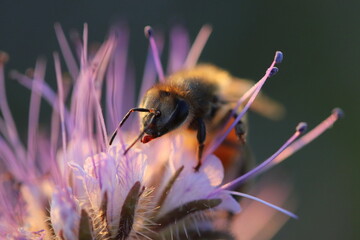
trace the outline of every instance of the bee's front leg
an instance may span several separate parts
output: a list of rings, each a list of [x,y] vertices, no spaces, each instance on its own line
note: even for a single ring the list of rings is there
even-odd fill
[[[197,135],[198,147],[197,158],[198,162],[196,166],[194,168],[196,172],[199,171],[200,166],[201,168],[202,160],[202,156],[204,148],[204,144],[206,137],[206,129],[205,124],[202,118],[199,118],[195,120],[197,124]]]
[[[237,136],[242,144],[245,144],[246,140],[246,125],[241,119],[235,126],[235,132]],[[237,118],[237,114],[235,114],[234,117],[235,120]]]

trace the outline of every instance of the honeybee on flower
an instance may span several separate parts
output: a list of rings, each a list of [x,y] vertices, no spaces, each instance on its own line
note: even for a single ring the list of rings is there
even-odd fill
[[[275,65],[281,62],[283,54],[279,51],[262,79],[243,92],[232,108],[226,108],[226,112],[232,109],[235,119],[225,131],[214,131],[205,149],[198,149],[202,154],[194,155],[194,149],[185,147],[184,138],[181,134],[167,134],[147,145],[134,144],[133,139],[147,141],[155,136],[150,130],[156,115],[156,111],[143,126],[138,137],[140,127],[135,123],[127,129],[118,131],[109,144],[111,133],[131,106],[134,95],[130,90],[134,84],[127,69],[127,31],[120,28],[113,28],[108,38],[96,52],[88,52],[88,28],[84,26],[83,38],[74,39],[78,56],[74,57],[61,27],[56,23],[55,30],[70,75],[74,82],[66,86],[59,54],[53,53],[57,82],[57,93],[44,82],[46,64],[44,60],[39,60],[31,76],[15,72],[11,74],[18,82],[31,90],[28,138],[25,144],[21,142],[7,102],[4,81],[4,65],[7,56],[2,52],[0,64],[0,107],[1,111],[0,162],[1,166],[0,203],[0,236],[9,239],[222,239],[241,239],[227,224],[217,224],[222,211],[241,215],[240,203],[232,196],[238,196],[261,202],[287,216],[296,218],[295,214],[251,195],[233,190],[244,182],[284,159],[305,145],[329,127],[342,115],[340,110],[336,110],[324,122],[304,136],[299,138],[306,128],[306,124],[300,123],[294,134],[269,158],[243,175],[234,177],[224,171],[223,162],[213,153],[243,117],[255,99],[266,80],[277,72]],[[210,31],[207,25],[200,32],[190,51],[187,46],[173,51],[170,60],[170,73],[176,72],[184,67],[194,68]],[[155,83],[157,71],[160,80],[165,78],[158,55],[159,51],[154,37],[150,35],[151,55],[148,59],[141,94]],[[53,107],[52,119],[49,135],[39,131],[38,122],[41,98],[45,100]],[[178,29],[172,34],[174,42],[187,37],[184,31]],[[184,105],[179,104],[173,109],[177,116],[182,116]],[[221,217],[224,222],[233,221],[227,217]],[[153,106],[145,106],[149,113]],[[197,127],[200,140],[204,140]],[[105,99],[106,104],[102,106],[101,99]]]

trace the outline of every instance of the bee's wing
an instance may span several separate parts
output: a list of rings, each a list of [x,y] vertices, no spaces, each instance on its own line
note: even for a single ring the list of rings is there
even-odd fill
[[[285,110],[284,106],[280,103],[270,98],[261,92],[257,97],[254,102],[251,106],[250,109],[270,119],[274,120],[278,120],[282,118],[285,114]],[[241,96],[254,85],[254,82],[246,79],[234,78],[234,81],[231,82],[231,87],[224,89],[225,92],[223,94],[224,96],[228,96],[233,102],[234,107],[238,98],[239,100]]]

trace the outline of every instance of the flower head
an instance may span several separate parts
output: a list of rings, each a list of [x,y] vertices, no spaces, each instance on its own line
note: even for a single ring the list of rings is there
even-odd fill
[[[282,52],[277,52],[273,61],[263,78],[252,86],[245,87],[243,94],[231,112],[235,119],[228,128],[213,135],[202,155],[196,155],[193,147],[187,147],[183,135],[175,131],[165,135],[150,144],[137,144],[150,125],[141,130],[137,121],[125,122],[133,110],[124,115],[133,105],[134,94],[129,90],[135,88],[126,62],[127,48],[127,30],[114,28],[105,42],[96,51],[88,52],[87,24],[84,28],[83,39],[75,38],[77,58],[73,55],[60,25],[56,23],[55,28],[64,59],[73,82],[69,85],[63,72],[59,54],[53,53],[57,82],[57,93],[44,82],[46,63],[43,59],[38,61],[33,74],[29,75],[13,72],[12,77],[31,91],[28,140],[26,144],[22,144],[6,100],[3,70],[6,54],[0,53],[0,107],[1,111],[0,160],[1,167],[0,192],[0,237],[13,239],[165,239],[233,239],[237,232],[232,232],[228,223],[233,221],[232,214],[242,214],[240,205],[233,195],[258,201],[288,216],[296,218],[293,213],[253,196],[236,191],[239,185],[290,155],[305,145],[334,123],[342,113],[338,109],[325,121],[307,135],[299,139],[305,128],[305,124],[300,124],[295,133],[278,151],[261,164],[241,176],[234,177],[228,167],[224,168],[221,156],[215,156],[214,152],[243,117],[254,101],[267,79],[277,73],[276,65],[282,61]],[[194,68],[212,28],[205,25],[201,30],[192,48],[188,50],[188,38],[185,30],[181,27],[175,28],[171,37],[172,43],[182,47],[172,49],[169,64],[169,74],[184,68]],[[151,28],[147,27],[145,33],[150,42],[150,56],[147,61],[142,90],[150,87],[156,81],[156,71],[161,82],[167,81],[159,59],[162,47]],[[46,100],[53,108],[50,134],[40,133],[38,123],[41,99]],[[256,105],[268,104],[272,112],[278,111],[280,106],[261,96]],[[152,124],[159,111],[142,108],[138,110],[147,112]],[[143,142],[150,139],[151,135],[145,135]],[[227,72],[221,72],[222,76],[229,78]],[[179,117],[184,112],[178,111]]]

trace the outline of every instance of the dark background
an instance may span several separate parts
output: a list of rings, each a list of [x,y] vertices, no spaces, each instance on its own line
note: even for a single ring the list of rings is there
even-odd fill
[[[0,48],[10,54],[10,61],[7,65],[7,70],[14,69],[21,71],[34,66],[37,56],[45,56],[50,59],[53,51],[59,50],[53,29],[54,22],[60,22],[67,33],[71,29],[81,30],[84,22],[89,24],[90,41],[102,41],[110,25],[118,21],[126,21],[131,31],[130,57],[136,68],[138,81],[141,76],[147,48],[147,42],[143,35],[143,27],[149,24],[165,33],[176,23],[183,23],[193,39],[202,25],[206,23],[212,24],[214,31],[201,58],[202,61],[211,62],[229,70],[234,76],[259,79],[269,65],[276,50],[282,50],[285,56],[278,75],[269,81],[264,90],[269,95],[283,103],[287,109],[287,117],[279,122],[272,122],[254,114],[250,115],[251,130],[250,141],[258,160],[264,159],[275,151],[293,131],[294,126],[300,121],[307,121],[310,127],[314,126],[327,116],[333,107],[343,107],[346,117],[313,143],[281,165],[291,175],[298,200],[298,209],[299,221],[292,220],[276,235],[275,239],[360,239],[359,214],[359,178],[360,157],[359,150],[359,101],[360,79],[359,69],[360,63],[360,1],[321,0],[289,1],[285,0],[261,1],[169,1],[162,0],[148,1],[82,1],[78,0],[58,1],[20,1],[0,0]],[[21,132],[25,134],[29,93],[13,81],[7,81],[8,97]],[[42,120],[45,124],[49,119],[46,113],[42,115]],[[48,81],[54,78],[49,67]]]

